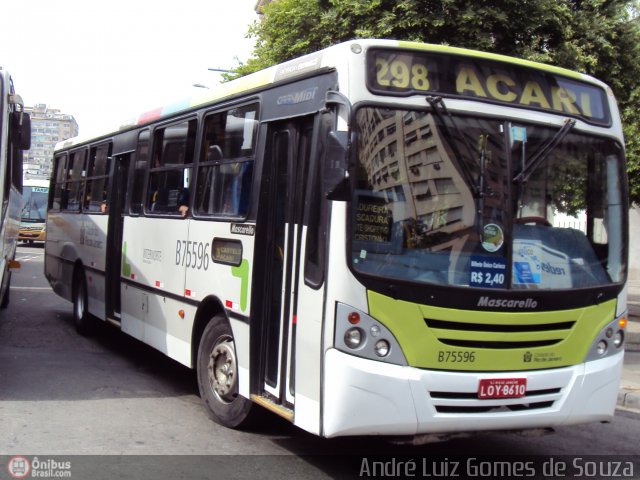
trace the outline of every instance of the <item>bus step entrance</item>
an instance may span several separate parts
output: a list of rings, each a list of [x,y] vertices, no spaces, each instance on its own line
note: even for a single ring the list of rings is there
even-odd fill
[[[287,420],[293,422],[294,415],[294,411],[282,405],[275,404],[272,400],[264,396],[252,394],[250,398],[254,402],[269,410]]]
[[[120,328],[121,324],[120,318],[117,318],[109,316],[106,318],[106,322],[118,328]]]

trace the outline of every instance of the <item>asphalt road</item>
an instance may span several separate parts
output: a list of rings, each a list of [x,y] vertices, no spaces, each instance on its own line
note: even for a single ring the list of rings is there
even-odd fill
[[[18,254],[23,267],[13,275],[10,307],[0,313],[0,479],[7,478],[2,456],[21,455],[43,459],[52,456],[96,455],[101,457],[72,457],[75,470],[72,478],[104,478],[115,475],[126,478],[186,478],[350,478],[369,471],[362,461],[374,455],[419,459],[453,459],[465,456],[517,455],[523,458],[574,458],[561,456],[628,455],[640,460],[640,414],[620,411],[612,423],[558,428],[553,435],[528,436],[500,433],[417,446],[381,438],[358,437],[327,440],[306,433],[275,417],[269,417],[264,426],[252,431],[229,430],[210,421],[200,402],[194,373],[152,349],[106,325],[92,338],[77,336],[72,323],[71,304],[52,293],[42,273],[44,252],[42,248],[20,246]],[[114,463],[114,455],[141,455],[162,457],[121,457]],[[640,475],[640,464],[636,464],[636,475]]]

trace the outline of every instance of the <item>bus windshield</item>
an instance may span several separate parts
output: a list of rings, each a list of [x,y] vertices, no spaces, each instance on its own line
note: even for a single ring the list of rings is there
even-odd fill
[[[623,165],[622,150],[614,140],[578,132],[568,120],[562,128],[464,115],[445,115],[434,105],[431,111],[362,107],[356,113],[357,145],[357,179],[351,207],[350,243],[352,268],[357,273],[412,282],[485,288],[520,289],[561,289],[594,287],[623,281],[626,272],[624,245],[624,205],[621,179]]]
[[[35,222],[44,221],[46,218],[46,214],[48,191],[48,187],[35,187],[23,186],[23,197],[24,205],[21,217],[22,221],[27,222]]]

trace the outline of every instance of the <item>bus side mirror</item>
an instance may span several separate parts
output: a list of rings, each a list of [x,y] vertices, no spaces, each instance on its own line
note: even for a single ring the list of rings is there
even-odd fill
[[[29,150],[31,145],[31,123],[29,114],[21,111],[11,111],[12,139],[16,148],[20,150]]]
[[[350,187],[348,167],[349,163],[348,146],[348,140],[349,136],[348,132],[338,131],[330,131],[327,137],[324,179],[324,191],[326,198],[330,200],[347,201],[350,199]]]

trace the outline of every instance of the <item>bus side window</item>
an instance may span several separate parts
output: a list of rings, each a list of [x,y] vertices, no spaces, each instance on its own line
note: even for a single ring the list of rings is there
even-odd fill
[[[49,203],[49,210],[58,211],[62,208],[63,200],[63,193],[65,190],[67,155],[63,154],[55,157],[55,163],[53,177],[55,183],[52,192],[51,199]],[[66,202],[64,202],[65,206],[66,208]]]
[[[83,211],[90,213],[107,213],[107,195],[109,183],[110,166],[112,143],[108,143],[92,147],[90,151],[89,165],[87,171],[86,192],[84,200]]]
[[[66,206],[64,208],[68,211],[80,212],[82,197],[84,186],[84,181],[86,173],[86,149],[83,150],[72,152],[69,158],[69,164],[64,192]]]
[[[253,104],[206,116],[201,158],[199,165],[195,207],[197,214],[204,215],[231,217],[246,217],[249,211],[256,134],[258,123],[258,104]]]
[[[253,168],[253,161],[231,162],[201,167],[199,171],[197,212],[201,214],[229,216],[244,216],[248,214]]]
[[[14,110],[8,115],[9,127],[9,131],[6,168],[5,173],[5,179],[4,200],[7,201],[10,195],[11,187],[13,187],[20,192],[22,192],[23,166],[23,150],[28,150],[29,146],[24,142],[23,137],[30,138],[30,118],[28,114],[23,111]]]
[[[142,213],[144,183],[146,171],[148,163],[149,153],[149,146],[150,134],[148,130],[141,132],[138,138],[138,144],[136,150],[135,159],[132,165],[132,178],[130,181],[131,188],[129,189],[130,195],[130,213],[134,215],[138,215]]]
[[[153,162],[150,169],[149,182],[147,193],[146,211],[155,214],[166,214],[179,215],[183,212],[184,217],[189,204],[189,186],[194,153],[197,128],[197,119],[191,119],[154,131]]]

